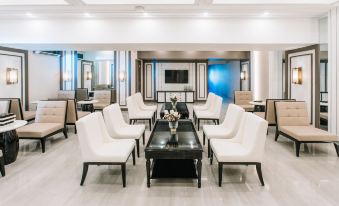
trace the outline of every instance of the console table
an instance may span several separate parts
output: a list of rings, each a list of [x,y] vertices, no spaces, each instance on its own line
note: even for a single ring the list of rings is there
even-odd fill
[[[194,103],[194,92],[196,91],[157,91],[157,102],[160,103],[170,102],[170,98],[176,96],[178,100],[178,102],[193,103]]]

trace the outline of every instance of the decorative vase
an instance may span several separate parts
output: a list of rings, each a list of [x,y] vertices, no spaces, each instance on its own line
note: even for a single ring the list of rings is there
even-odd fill
[[[176,132],[178,125],[178,121],[169,121],[168,124],[169,122],[169,126],[171,133],[172,134],[176,134]]]

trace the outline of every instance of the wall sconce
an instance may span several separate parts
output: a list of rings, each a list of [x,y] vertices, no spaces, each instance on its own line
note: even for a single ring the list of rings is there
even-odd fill
[[[246,80],[246,71],[241,71],[240,76],[241,81],[242,80]]]
[[[125,72],[120,72],[119,75],[119,81],[124,82],[126,78]]]
[[[298,68],[293,68],[292,71],[292,83],[295,84],[302,84],[302,68],[300,67]]]
[[[86,80],[92,80],[92,72],[91,71],[87,71],[86,74]]]
[[[71,75],[68,73],[64,73],[63,78],[64,81],[67,82],[71,81]]]
[[[6,73],[6,83],[9,84],[17,84],[18,82],[18,69],[12,68],[7,68]]]

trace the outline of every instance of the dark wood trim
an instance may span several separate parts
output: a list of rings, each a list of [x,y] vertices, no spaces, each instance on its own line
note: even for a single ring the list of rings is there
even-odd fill
[[[289,98],[291,94],[291,90],[290,92],[291,86],[288,85],[291,84],[291,75],[290,77],[289,72],[291,65],[291,58],[296,57],[298,56],[289,57],[289,55],[296,53],[302,52],[313,51],[313,49],[315,53],[314,58],[312,53],[301,55],[297,55],[300,56],[311,55],[312,63],[311,61],[312,66],[311,71],[311,87],[312,92],[311,101],[311,123],[313,123],[313,114],[314,116],[315,121],[314,123],[315,127],[319,128],[320,126],[320,71],[320,54],[319,44],[301,48],[293,50],[289,50],[285,52],[285,57],[289,63],[285,63],[285,91],[287,91],[285,95],[285,98]],[[315,65],[313,65],[313,57],[314,59]],[[314,108],[314,115],[313,112],[313,106]],[[313,92],[313,87],[315,88]],[[314,66],[314,70],[313,72],[313,68]],[[314,72],[314,77],[313,75]]]

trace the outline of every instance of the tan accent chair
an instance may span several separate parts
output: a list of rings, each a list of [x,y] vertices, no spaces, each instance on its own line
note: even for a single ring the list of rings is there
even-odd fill
[[[88,89],[86,88],[77,88],[75,92],[75,97],[77,101],[81,101],[89,99],[88,94]]]
[[[246,112],[253,112],[254,110],[254,105],[252,105],[248,102],[253,101],[253,96],[252,91],[234,91],[234,104],[241,106]]]
[[[22,120],[31,121],[35,119],[35,116],[36,112],[34,111],[23,111],[21,102],[20,98],[1,98],[1,100],[10,100],[11,102],[9,111],[10,113],[14,113],[16,115],[16,119],[18,120]]]
[[[60,99],[74,99],[75,97],[75,91],[69,90],[60,90],[59,92],[58,90],[58,94],[57,98]]]
[[[271,126],[276,126],[276,122],[275,109],[274,102],[286,102],[297,101],[294,99],[266,99],[266,103],[265,112],[254,112],[254,114],[268,121],[268,125]]]
[[[97,103],[93,104],[94,108],[94,110],[102,110],[107,106],[111,104],[111,90],[103,90],[101,91],[95,91],[94,94],[94,99],[100,101]]]
[[[16,131],[18,135],[19,139],[23,139],[40,140],[43,154],[45,151],[45,142],[47,138],[63,131],[65,138],[68,138],[67,134],[66,125],[66,121],[67,115],[66,111],[67,105],[67,101],[59,100],[61,101],[39,101],[36,114],[35,121],[34,123],[27,125],[17,129]]]
[[[337,136],[328,132],[314,127],[315,126],[310,125],[309,120],[306,102],[297,102],[275,102],[277,126],[277,130],[278,132],[275,138],[276,142],[280,134],[294,141],[296,145],[296,156],[299,157],[300,147],[301,143],[333,143],[339,158],[339,147],[335,144],[338,140]]]

